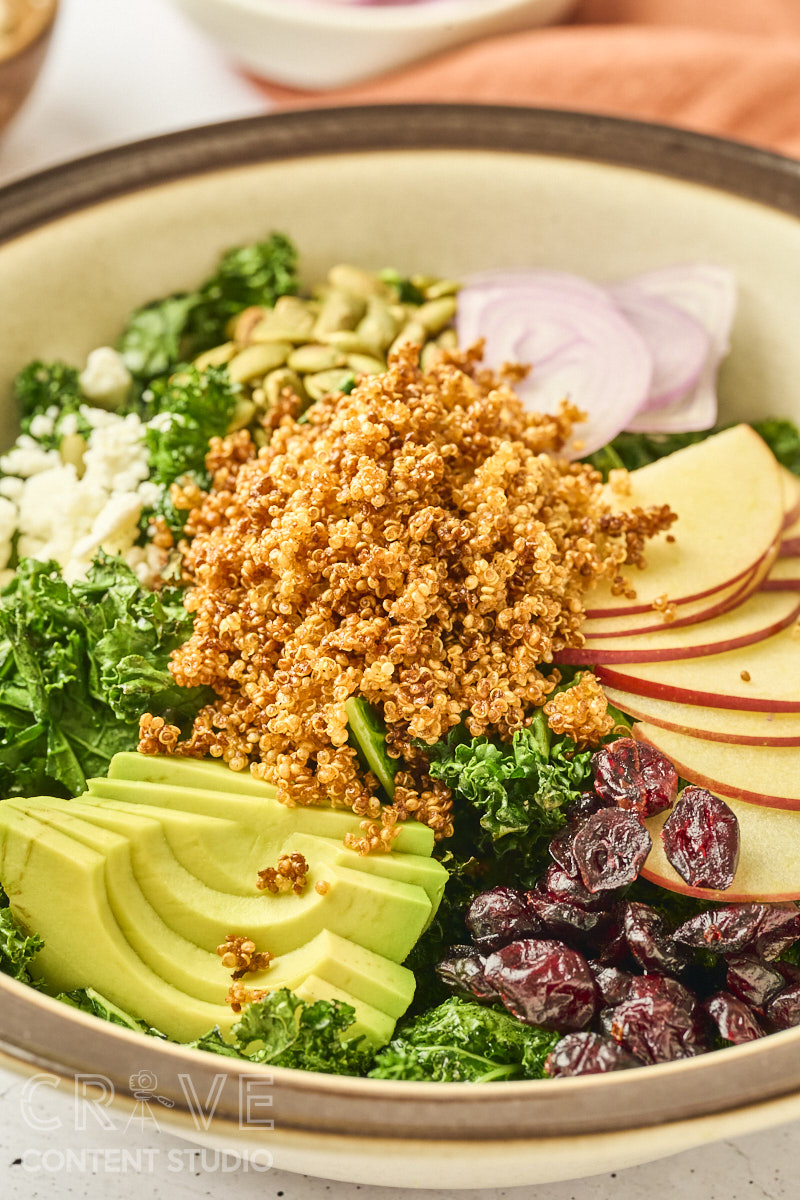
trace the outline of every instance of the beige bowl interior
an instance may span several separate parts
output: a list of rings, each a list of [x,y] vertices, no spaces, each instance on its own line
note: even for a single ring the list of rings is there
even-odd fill
[[[731,354],[723,373],[724,418],[800,415],[800,269],[800,178],[797,167],[775,157],[673,131],[582,116],[493,109],[415,108],[301,114],[212,128],[114,152],[7,189],[0,201],[0,395],[6,395],[14,373],[31,357],[62,357],[79,365],[90,348],[113,340],[131,306],[200,281],[222,249],[283,229],[301,248],[303,276],[314,281],[336,260],[456,276],[491,266],[544,265],[609,280],[661,265],[703,260],[732,266],[739,280],[740,302]],[[480,1164],[491,1157],[494,1183],[529,1183],[591,1171],[591,1164],[640,1160],[721,1134],[735,1126],[733,1111],[785,1101],[800,1090],[800,1029],[738,1050],[602,1079],[487,1086],[483,1089],[346,1080],[275,1071],[275,1129],[267,1144],[290,1167],[303,1166],[292,1147],[314,1146],[314,1170],[345,1178],[415,1183],[412,1171],[400,1167],[415,1144],[423,1161],[440,1154],[459,1163],[441,1185],[486,1186]],[[186,1107],[178,1076],[190,1068],[203,1095],[222,1062],[142,1039],[75,1014],[0,977],[0,1038],[8,1057],[65,1073],[100,1069],[124,1090],[132,1069],[149,1067],[158,1075],[160,1090],[176,1098],[176,1122]],[[237,1131],[238,1073],[232,1069],[208,1136],[222,1144],[260,1145],[264,1131]],[[589,1146],[584,1135],[606,1141],[607,1157],[571,1154],[570,1144]],[[17,418],[9,402],[1,408],[0,440],[13,438]],[[623,1155],[621,1134],[638,1127],[642,1136]]]

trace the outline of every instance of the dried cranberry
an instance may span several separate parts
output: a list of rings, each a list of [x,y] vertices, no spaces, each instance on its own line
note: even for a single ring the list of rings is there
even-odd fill
[[[705,1051],[706,1045],[696,1003],[691,995],[674,980],[645,976],[635,981],[634,994],[614,1008],[605,1010],[601,1015],[602,1027],[619,1045],[647,1063],[665,1062],[694,1056]]]
[[[734,1044],[741,1044],[763,1037],[764,1033],[751,1010],[742,1000],[727,992],[721,991],[703,1001],[703,1007],[714,1022],[723,1038]]]
[[[648,905],[638,902],[628,902],[625,907],[625,935],[630,952],[645,971],[654,971],[669,974],[679,973],[686,965],[690,958],[688,950],[674,941],[662,917]]]
[[[740,847],[739,825],[736,816],[724,801],[702,787],[686,787],[662,829],[661,835],[667,858],[679,875],[693,887],[723,890],[731,886],[738,866]]]
[[[607,921],[600,924],[593,934],[587,951],[593,963],[599,966],[618,966],[628,961],[629,954],[624,925],[624,910],[622,905],[616,903],[607,913]]]
[[[567,809],[567,816],[573,824],[581,821],[601,809],[609,806],[609,801],[605,800],[595,792],[588,791],[581,794],[577,800]]]
[[[606,932],[611,922],[605,913],[600,911],[591,911],[575,903],[554,899],[537,890],[529,893],[528,899],[531,910],[537,917],[545,931],[552,936],[561,940],[576,941],[583,945],[589,940]]]
[[[740,904],[733,904],[704,912],[681,925],[673,935],[676,940],[690,946],[707,948],[721,955],[749,953],[768,960],[775,959],[800,937],[800,911],[793,904],[785,905],[753,902]]]
[[[559,1078],[611,1072],[640,1066],[641,1062],[627,1052],[611,1039],[592,1032],[579,1032],[569,1034],[560,1040],[546,1060],[544,1073],[553,1078]]]
[[[661,752],[648,744],[629,738],[621,738],[598,750],[592,759],[595,792],[603,799],[622,809],[633,810],[642,820],[673,805],[677,793],[678,775],[674,766]]]
[[[730,959],[727,968],[727,984],[729,991],[758,1012],[763,1014],[770,999],[783,988],[785,981],[780,971],[758,959],[743,956]]]
[[[634,882],[651,849],[650,834],[633,813],[614,808],[601,810],[585,820],[576,833],[573,844],[574,855],[584,883],[591,892],[620,888]]]
[[[787,1029],[800,1025],[800,983],[794,983],[777,994],[770,1002],[767,1008],[767,1017],[770,1023],[777,1029]]]
[[[483,958],[471,947],[461,946],[453,946],[447,955],[436,967],[436,972],[445,984],[456,994],[486,1002],[496,1001],[498,997],[485,978]]]
[[[633,983],[636,977],[631,974],[616,967],[596,966],[590,963],[599,994],[604,1004],[613,1006],[630,997]]]
[[[587,963],[581,954],[557,941],[528,939],[514,942],[489,956],[485,964],[485,975],[511,1013],[524,1023],[562,1031],[578,1030],[589,1024],[595,1012],[596,1000],[595,984]]]
[[[476,895],[469,907],[466,917],[466,924],[477,948],[482,952],[491,952],[514,940],[541,932],[541,925],[531,910],[524,892],[510,887],[499,886]]]
[[[542,880],[533,894],[543,894],[554,900],[563,900],[589,910],[601,910],[609,899],[603,894],[592,893],[585,886],[579,874],[572,875],[555,863],[549,866]]]
[[[573,845],[575,831],[574,827],[567,827],[555,836],[549,844],[549,852],[554,861],[565,871],[574,876],[579,872],[574,858]]]

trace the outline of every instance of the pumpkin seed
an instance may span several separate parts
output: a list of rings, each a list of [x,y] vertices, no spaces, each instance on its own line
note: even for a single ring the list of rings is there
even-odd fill
[[[288,364],[290,368],[302,374],[323,372],[346,366],[346,357],[334,346],[312,343],[295,348],[288,357]]]
[[[403,328],[397,336],[391,346],[389,353],[393,353],[403,346],[412,343],[422,346],[427,340],[428,335],[424,327],[419,322],[413,321],[409,321]]]
[[[382,374],[386,369],[386,363],[382,360],[371,355],[357,354],[348,355],[347,362],[348,364],[356,374],[362,374],[371,375]]]
[[[342,263],[334,266],[328,271],[328,280],[332,288],[340,289],[358,296],[367,297],[371,295],[384,295],[388,292],[386,286],[378,276],[348,263]]]
[[[434,335],[440,333],[452,320],[455,315],[457,304],[454,296],[446,296],[428,301],[417,309],[414,317],[429,333]]]
[[[362,338],[358,331],[341,330],[328,334],[324,334],[320,339],[324,344],[333,346],[343,354],[373,354],[373,347]]]
[[[256,404],[250,399],[241,396],[237,398],[234,410],[228,428],[227,432],[232,433],[245,427],[251,422],[256,412]]]
[[[195,366],[200,373],[210,367],[216,367],[224,365],[230,362],[237,352],[237,348],[234,342],[228,341],[201,354],[194,361]]]
[[[82,478],[85,470],[84,455],[87,448],[87,442],[81,434],[76,432],[65,434],[61,439],[59,446],[59,454],[63,464],[74,466],[78,479]]]
[[[232,318],[228,323],[227,331],[230,338],[240,345],[245,345],[249,344],[252,332],[270,310],[262,306],[250,306]]]
[[[379,298],[371,298],[367,303],[367,313],[358,325],[356,331],[370,352],[382,355],[392,343],[405,320],[405,311],[401,320],[397,319],[389,305]]]
[[[325,334],[343,330],[353,330],[366,312],[366,302],[363,297],[340,289],[332,289],[325,292],[321,300],[319,313],[312,332],[312,336],[315,340]]]
[[[420,367],[423,372],[427,372],[441,356],[443,352],[441,347],[432,341],[426,344],[423,348],[420,355]]]
[[[448,350],[456,350],[458,347],[458,338],[456,330],[452,328],[447,328],[440,334],[436,340],[436,344],[443,349]]]
[[[342,391],[348,385],[353,382],[354,377],[352,369],[347,368],[337,368],[306,376],[304,381],[307,392],[312,401],[318,401],[328,394]]]
[[[432,300],[447,296],[456,295],[463,285],[456,281],[444,279],[439,279],[423,290],[427,300]]]
[[[272,372],[265,377],[263,386],[265,399],[268,408],[276,405],[283,391],[288,388],[304,403],[308,400],[306,390],[300,377],[296,372],[287,367],[283,367]]]
[[[296,297],[285,296],[278,299],[274,308],[256,325],[251,334],[251,341],[259,343],[285,341],[301,344],[311,340],[315,321],[315,315],[304,302]]]
[[[285,363],[293,348],[289,342],[272,342],[250,345],[236,355],[228,364],[229,376],[233,382],[244,383],[264,375]]]

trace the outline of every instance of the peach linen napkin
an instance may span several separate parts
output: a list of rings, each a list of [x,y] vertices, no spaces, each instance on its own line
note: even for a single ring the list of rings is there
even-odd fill
[[[580,0],[572,21],[567,25],[495,38],[474,44],[368,83],[325,93],[305,93],[263,83],[276,108],[297,108],[324,104],[437,101],[512,104],[578,109],[664,122],[756,143],[800,158],[800,0]]]

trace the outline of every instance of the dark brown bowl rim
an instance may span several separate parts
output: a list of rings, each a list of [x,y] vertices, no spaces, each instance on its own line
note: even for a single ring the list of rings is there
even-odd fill
[[[80,1013],[5,976],[0,976],[0,1045],[8,1060],[69,1079],[83,1072],[101,1070],[122,1097],[131,1097],[136,1072],[152,1071],[178,1114],[191,1117],[179,1076],[190,1072],[198,1096],[208,1095],[217,1073],[226,1076],[215,1110],[214,1125],[239,1129],[241,1080],[273,1080],[275,1121],[283,1130],[316,1135],[460,1142],[479,1140],[524,1141],[646,1127],[715,1114],[800,1092],[800,1029],[701,1057],[604,1077],[484,1084],[478,1090],[461,1085],[366,1080],[243,1064],[140,1035]],[[800,219],[800,163],[757,147],[660,125],[584,113],[496,106],[422,104],[339,108],[285,113],[215,124],[136,142],[54,167],[0,189],[0,242],[6,242],[76,212],[126,194],[176,180],[263,162],[376,151],[437,150],[513,153],[573,158],[668,176],[744,198]]]

